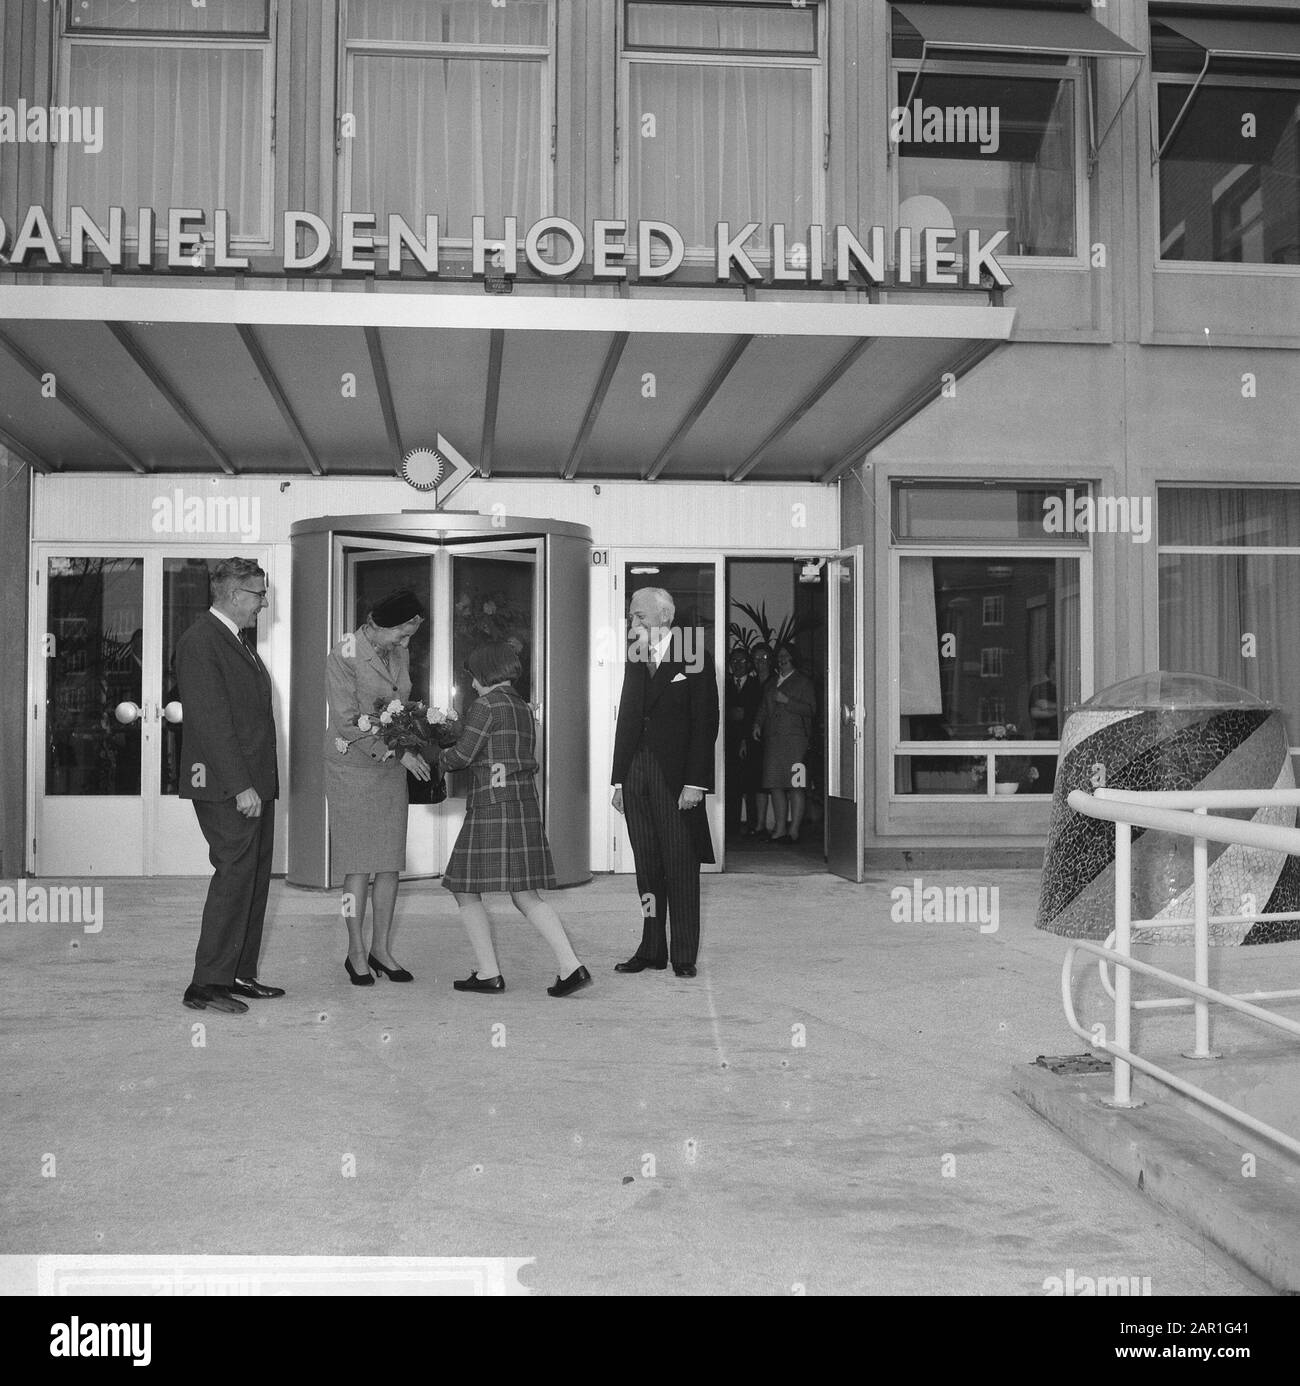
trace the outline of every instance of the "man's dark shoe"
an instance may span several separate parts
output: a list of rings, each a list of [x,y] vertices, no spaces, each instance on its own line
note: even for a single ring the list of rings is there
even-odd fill
[[[692,978],[697,975],[696,968],[692,965],[688,965],[683,967],[674,969],[675,975],[681,978]]]
[[[183,996],[183,1004],[188,1008],[199,1010],[209,1009],[234,1014],[246,1013],[249,1006],[231,995],[227,987],[212,985],[190,984]]]
[[[229,989],[230,993],[235,996],[256,999],[263,999],[284,996],[284,989],[268,986],[260,983],[255,977],[251,979],[236,979]]]
[[[666,970],[667,962],[655,963],[635,956],[628,961],[615,964],[614,971],[628,973],[637,973],[645,969],[660,970]]]

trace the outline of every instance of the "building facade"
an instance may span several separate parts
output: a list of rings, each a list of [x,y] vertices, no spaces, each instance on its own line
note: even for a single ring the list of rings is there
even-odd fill
[[[1226,677],[1300,714],[1290,617],[1300,574],[1300,14],[1291,6],[1121,0],[994,7],[857,0],[206,0],[0,0],[0,586],[10,654],[0,670],[0,875],[183,874],[206,869],[201,839],[173,783],[180,704],[167,685],[173,638],[205,603],[208,563],[232,550],[260,555],[273,593],[258,639],[275,678],[289,769],[308,753],[292,722],[295,614],[316,609],[293,555],[297,533],[332,533],[321,646],[389,579],[420,585],[432,610],[422,675],[432,701],[454,700],[465,640],[509,631],[530,647],[533,692],[576,661],[584,676],[538,707],[551,801],[584,818],[573,872],[630,869],[630,855],[606,791],[627,593],[645,581],[671,588],[715,655],[748,631],[737,612],[759,579],[799,625],[795,643],[822,700],[808,769],[825,818],[830,868],[857,880],[866,863],[1041,851],[1061,718],[1099,687],[1157,666]],[[451,807],[413,807],[412,870],[435,871],[459,820]],[[585,587],[560,582],[548,556],[548,525],[585,545]],[[277,869],[288,869],[296,815],[292,800]]]

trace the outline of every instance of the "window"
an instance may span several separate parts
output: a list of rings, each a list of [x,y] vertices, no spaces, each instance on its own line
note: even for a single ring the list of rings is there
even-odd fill
[[[1078,703],[1092,676],[1085,636],[1090,627],[1088,534],[1056,531],[1042,521],[1060,495],[1088,496],[1088,486],[900,482],[894,486],[894,626],[892,684],[897,690],[894,714],[894,794],[898,796],[1046,794],[1053,790],[1062,709]],[[982,629],[990,612],[999,616],[998,644],[983,644]]]
[[[1300,739],[1300,649],[1294,635],[1300,623],[1300,491],[1262,488],[1161,487],[1159,491],[1159,636],[1161,669],[1213,676],[1245,688],[1284,709],[1293,743]]]
[[[1234,56],[1233,49],[1259,48],[1248,40],[1250,25],[1173,20],[1152,25],[1152,52],[1158,121],[1159,258],[1163,260],[1248,264],[1300,264],[1300,60],[1300,25],[1269,24],[1267,40],[1286,46],[1285,33],[1292,31],[1290,61]]]
[[[823,223],[823,154],[825,127],[820,4],[691,4],[629,0],[625,7],[620,151],[624,172],[623,202],[628,220],[664,220],[681,232],[690,258],[712,258],[716,223],[727,221],[733,235],[748,222],[785,225],[791,244],[806,240],[808,226]]]
[[[1004,597],[1000,594],[985,596],[983,603],[983,617],[982,624],[987,627],[1003,625],[1005,612]]]
[[[101,146],[95,153],[87,140],[56,145],[56,216],[66,232],[70,206],[82,206],[99,225],[107,225],[110,206],[124,206],[129,225],[136,207],[156,208],[165,227],[165,208],[195,207],[211,212],[228,210],[231,243],[270,248],[272,233],[272,53],[269,0],[229,0],[196,8],[186,0],[79,0],[67,6],[59,49],[61,103],[97,112]]]
[[[919,254],[919,231],[928,227],[980,231],[982,240],[1007,231],[999,255],[1072,258],[1079,254],[1082,189],[1079,177],[1081,60],[1035,55],[999,54],[995,60],[921,58],[920,35],[897,13],[894,20],[894,85],[896,104],[890,113],[890,139],[897,172],[898,226],[912,228]]]
[[[439,240],[469,243],[473,216],[484,215],[487,237],[500,237],[505,217],[517,217],[520,240],[530,225],[549,213],[552,112],[551,38],[553,25],[550,0],[512,0],[502,7],[476,0],[346,0],[341,136],[343,209],[385,217],[397,213],[422,234],[426,214],[439,216]]]

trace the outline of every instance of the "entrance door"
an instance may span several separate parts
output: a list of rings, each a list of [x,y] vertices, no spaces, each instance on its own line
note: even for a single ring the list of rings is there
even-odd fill
[[[725,657],[724,557],[681,560],[649,553],[614,551],[614,610],[610,628],[621,632],[619,655],[627,648],[627,606],[633,592],[642,587],[662,587],[672,595],[676,604],[675,623],[702,630],[704,648],[713,659],[720,709],[722,702],[722,662]],[[714,793],[706,795],[705,804],[716,864],[701,866],[704,872],[723,870],[725,849],[724,744],[721,722],[715,746]],[[610,807],[608,815],[613,849],[614,871],[631,873],[635,868],[624,817]],[[608,745],[613,747],[613,726],[611,722]]]
[[[827,723],[828,735],[825,833],[828,870],[851,881],[862,881],[864,872],[865,751],[863,735],[865,711],[862,635],[862,547],[856,546],[832,557],[828,562]]]
[[[208,852],[190,802],[179,797],[179,760],[183,710],[173,673],[174,647],[181,633],[210,606],[209,576],[219,559],[146,550],[42,546],[37,549],[32,618],[35,717],[32,764],[31,871],[41,876],[192,875],[210,871]],[[248,551],[268,570],[267,552]]]
[[[523,670],[514,687],[533,706],[538,722],[537,758],[543,766],[542,649],[538,632],[544,629],[540,572],[542,539],[438,541],[432,540],[385,540],[342,535],[335,540],[340,560],[335,568],[341,587],[334,603],[334,640],[359,626],[376,603],[397,589],[410,588],[424,604],[428,618],[410,644],[411,698],[463,714],[475,696],[464,662],[478,644],[505,641],[518,646]],[[408,818],[407,873],[412,876],[440,875],[464,820],[468,775],[450,775],[447,798],[439,805],[412,803]],[[543,772],[538,768],[538,798],[545,803]]]

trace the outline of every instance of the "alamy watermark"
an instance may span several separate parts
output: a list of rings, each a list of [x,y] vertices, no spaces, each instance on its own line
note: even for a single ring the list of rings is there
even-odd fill
[[[1148,543],[1152,533],[1151,496],[1130,496],[1093,495],[1087,492],[1077,495],[1073,488],[1067,488],[1064,497],[1050,496],[1043,501],[1043,529],[1050,534],[1071,534],[1106,533],[1129,534],[1136,543]]]
[[[922,878],[914,878],[910,886],[900,885],[891,890],[890,919],[896,923],[979,923],[979,932],[986,934],[997,932],[999,925],[999,886],[954,886],[924,885]]]
[[[893,143],[952,144],[977,144],[982,155],[997,153],[1000,142],[1000,112],[997,106],[941,106],[927,105],[919,97],[908,105],[892,108],[889,119],[889,138]]]
[[[0,883],[0,924],[79,924],[85,934],[95,934],[103,930],[103,886],[72,886],[40,885],[21,881]]]
[[[178,534],[215,534],[235,536],[245,542],[256,542],[260,536],[260,497],[244,495],[232,496],[187,494],[182,488],[176,488],[168,495],[158,495],[152,501],[151,527],[155,533]]]
[[[31,106],[21,97],[16,106],[0,105],[0,144],[45,143],[80,144],[87,154],[98,154],[103,148],[104,107],[57,106],[51,107]]]

